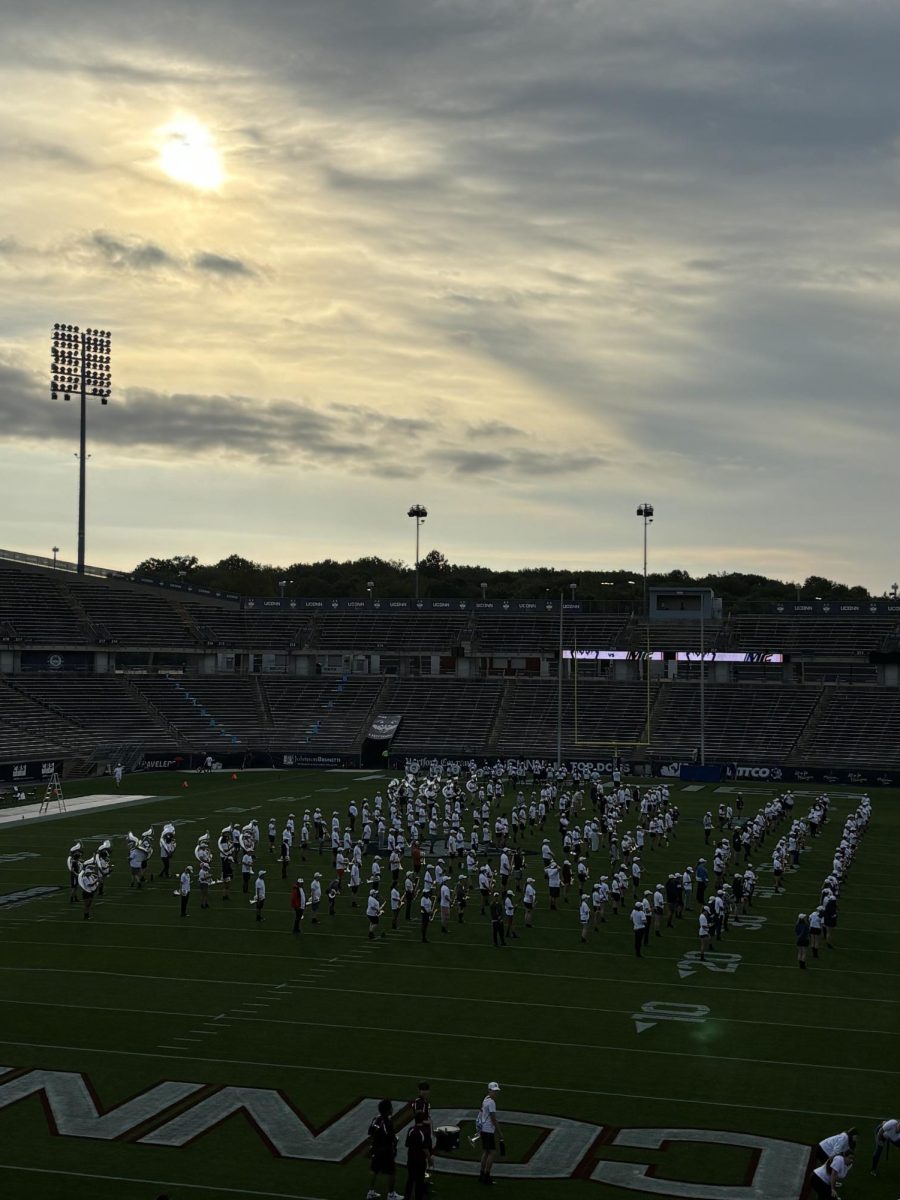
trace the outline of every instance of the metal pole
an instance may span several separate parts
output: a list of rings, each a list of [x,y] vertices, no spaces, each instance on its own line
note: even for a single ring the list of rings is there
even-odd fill
[[[647,558],[647,535],[648,519],[645,511],[643,518],[643,610],[645,619],[649,617],[648,602]]]
[[[704,633],[704,598],[701,594],[700,627],[700,663],[701,667],[700,684],[700,764],[705,766],[705,656]]]
[[[85,335],[81,334],[80,422],[79,486],[77,560],[77,573],[82,576],[85,572],[85,520],[86,498],[86,358]]]
[[[419,536],[420,520],[418,516],[415,518],[416,534],[415,567],[415,599],[419,600]]]
[[[557,729],[557,745],[556,760],[557,768],[561,767],[562,753],[563,670],[563,591],[559,593],[559,623],[558,668]]]

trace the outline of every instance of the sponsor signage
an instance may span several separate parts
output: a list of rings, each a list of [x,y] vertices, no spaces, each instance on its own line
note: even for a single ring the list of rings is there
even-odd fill
[[[711,650],[703,652],[702,661],[709,663],[739,663],[780,664],[784,662],[784,654],[779,652],[760,652],[756,651],[740,652],[732,652]],[[675,656],[676,662],[695,663],[700,663],[701,655],[699,651],[676,651]]]
[[[579,649],[573,650],[563,649],[563,660],[588,661],[663,661],[664,651],[653,650]]]
[[[0,782],[38,782],[48,778],[55,772],[62,773],[64,763],[60,760],[21,760],[0,765]]]
[[[784,602],[778,602],[771,605],[771,610],[779,614],[792,615],[821,615],[835,618],[876,616],[874,617],[900,616],[900,599],[879,599],[850,602],[835,600],[823,600]]]
[[[550,1114],[504,1111],[503,1122],[534,1131],[524,1162],[498,1161],[492,1170],[499,1180],[579,1179],[613,1186],[626,1192],[702,1200],[801,1200],[811,1151],[808,1145],[739,1132],[682,1128],[616,1128]],[[114,1107],[102,1107],[90,1082],[79,1072],[44,1070],[16,1070],[0,1067],[0,1112],[23,1101],[38,1100],[46,1116],[49,1131],[56,1136],[128,1144],[138,1147],[179,1148],[197,1141],[234,1116],[241,1116],[260,1139],[260,1148],[281,1159],[340,1164],[363,1152],[368,1143],[368,1126],[377,1109],[378,1098],[361,1098],[323,1126],[315,1127],[283,1091],[240,1086],[209,1087],[197,1082],[164,1081]],[[736,1147],[745,1151],[747,1169],[741,1183],[708,1180],[700,1184],[666,1176],[666,1151],[672,1146],[694,1145],[699,1156],[710,1145]],[[480,1171],[477,1160],[466,1161],[435,1152],[435,1171],[472,1178]],[[434,1125],[474,1125],[476,1109],[438,1108],[431,1110]],[[606,1144],[649,1153],[630,1155],[628,1161],[603,1157]],[[408,1124],[412,1111],[401,1101],[393,1101],[398,1127]],[[397,1161],[406,1161],[402,1148]]]
[[[242,606],[245,611],[256,613],[317,611],[390,613],[395,612],[445,612],[514,614],[519,613],[559,613],[559,598],[527,600],[516,600],[457,598],[432,598],[416,600],[407,598],[355,598],[251,597],[243,599]],[[582,603],[564,600],[562,604],[563,612],[577,614],[583,611]]]

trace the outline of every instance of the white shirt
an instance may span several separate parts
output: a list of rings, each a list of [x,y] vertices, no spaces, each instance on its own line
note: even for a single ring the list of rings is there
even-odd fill
[[[265,880],[257,876],[255,883],[255,897],[257,902],[263,902],[266,897],[266,893]]]
[[[814,1171],[814,1175],[827,1183],[830,1181],[832,1172],[836,1175],[837,1181],[841,1181],[846,1178],[851,1168],[851,1164],[848,1164],[842,1154],[836,1154],[829,1162],[822,1164],[819,1168]]]
[[[496,1129],[496,1103],[489,1094],[482,1102],[481,1111],[481,1132],[486,1133],[494,1133]]]
[[[850,1140],[846,1132],[842,1132],[824,1139],[819,1144],[821,1149],[829,1158],[836,1155],[843,1155],[845,1151],[850,1150]]]
[[[590,917],[590,912],[587,900],[582,900],[580,906],[580,922],[583,924],[588,924]]]
[[[180,885],[181,895],[184,896],[189,894],[191,889],[191,874],[185,870],[180,877]]]
[[[380,907],[378,898],[374,896],[370,896],[367,901],[366,916],[370,919],[375,918],[380,916]]]
[[[636,931],[645,929],[646,923],[646,916],[642,908],[632,909],[630,916],[634,931]]]

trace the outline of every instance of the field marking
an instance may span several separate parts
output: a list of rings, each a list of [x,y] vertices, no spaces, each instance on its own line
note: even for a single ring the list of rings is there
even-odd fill
[[[710,1016],[707,1020],[733,1024],[811,1030],[882,1037],[889,1036],[900,1037],[900,1030],[891,1030],[823,1025],[810,1022],[790,1022],[720,1016]],[[464,1004],[480,1002],[510,1007],[545,1008],[562,1011],[626,1016],[633,1017],[632,1008],[612,1008],[481,997],[449,997]],[[111,1012],[196,1018],[203,1015],[179,1010],[133,1008],[117,1006],[79,1005],[78,1011]],[[213,1023],[211,1032],[221,1028],[231,1028],[236,1020],[266,1024],[309,1024],[315,1026],[319,1022],[305,1022],[251,1014],[240,1016],[232,1014],[233,1021],[222,1020],[225,1014],[207,1019]],[[345,989],[312,985],[305,981],[277,986],[292,989],[337,992],[346,994]],[[353,988],[355,994],[400,1000],[405,993]],[[27,1000],[28,1007],[46,1007],[73,1010],[70,1003],[50,1002]],[[21,1007],[22,1001],[18,999],[0,999],[0,1003]],[[420,999],[441,1002],[448,998],[443,996],[421,996]]]
[[[173,954],[185,954],[194,957],[202,955],[221,958],[221,951],[166,946],[158,948],[158,953]],[[9,939],[6,946],[23,945],[42,947],[60,947],[71,950],[73,944],[27,939]],[[871,971],[842,966],[840,974],[870,976],[882,978],[900,978],[899,972]],[[797,971],[796,962],[782,963],[773,963],[742,960],[745,967]],[[134,945],[122,945],[106,943],[79,947],[79,952],[94,950],[103,953],[109,951],[134,951]],[[584,958],[583,949],[530,946],[529,953],[540,952],[560,954],[571,954]],[[649,956],[652,961],[678,964],[686,956],[683,951],[673,955],[657,955]],[[244,953],[241,958],[276,959],[283,962],[286,955],[267,952]],[[476,968],[463,968],[451,965],[423,964],[416,962],[415,969],[467,970]],[[635,956],[624,951],[612,951],[604,950],[599,953],[605,958],[616,957],[631,959]],[[489,942],[455,942],[447,944],[489,949]],[[368,965],[397,967],[397,962],[381,962],[370,959]],[[510,972],[504,971],[488,973],[504,976],[510,974],[534,974],[526,972]],[[325,934],[330,937],[357,938],[359,935]],[[568,976],[589,983],[593,976]],[[157,948],[143,947],[144,953],[156,953]],[[786,941],[785,947],[788,951],[792,947]]]
[[[595,1044],[582,1041],[570,1042],[536,1039],[529,1035],[527,1041],[529,1045],[646,1055],[711,1060],[711,1055],[679,1051],[648,1049],[618,1045]],[[396,1033],[396,1027],[365,1026],[358,1023],[348,1024],[325,1022],[263,1018],[265,1023],[368,1033]],[[743,1057],[718,1054],[714,1056],[714,1062],[757,1063],[765,1065],[817,1069],[834,1071],[834,1064],[830,1062],[797,1062],[783,1059],[769,1060],[756,1057]],[[404,1036],[443,1037],[460,1038],[456,1030],[413,1029],[404,1028]],[[522,1045],[523,1038],[465,1033],[465,1040],[477,1040]],[[855,1073],[900,1076],[900,1071],[872,1068],[840,1066],[840,1072],[851,1071]],[[660,1020],[705,1021],[708,1017],[685,1017],[675,1018],[649,1014],[646,1022],[654,1024]],[[253,1017],[242,1017],[238,1015],[237,1020],[254,1021]],[[631,1014],[632,1019],[640,1014]]]
[[[85,1173],[63,1170],[20,1166],[9,1164],[0,1164],[0,1170],[76,1177],[91,1180],[98,1180],[136,1184],[146,1184],[154,1188],[163,1187],[170,1189],[187,1189],[243,1196],[267,1197],[276,1200],[324,1200],[320,1197],[314,1197],[292,1193],[288,1194],[228,1187],[219,1187],[207,1183],[201,1184],[139,1178],[133,1176],[123,1177],[111,1175],[102,1175],[95,1172]]]
[[[717,1099],[712,1101],[683,1097],[626,1093],[602,1090],[515,1083],[506,1081],[503,1088],[526,1092],[543,1092],[594,1097],[611,1097],[620,1099],[669,1103],[719,1109],[724,1108],[743,1110],[827,1117],[840,1116],[843,1120],[848,1116],[865,1120],[880,1121],[881,1115],[813,1110],[744,1104]],[[376,1068],[369,1070],[308,1064],[235,1059],[228,1058],[230,1065],[254,1067],[284,1071],[312,1072],[366,1077],[375,1076],[411,1081],[419,1077],[408,1073],[387,1071]],[[176,1057],[146,1052],[49,1043],[20,1042],[0,1039],[0,1044],[21,1048],[34,1048],[68,1052],[155,1059],[162,1057]],[[440,1082],[476,1087],[484,1087],[482,1078],[444,1077],[431,1074],[430,1079]],[[213,1061],[200,1055],[188,1053],[179,1056],[179,1061],[189,1060],[203,1063]]]

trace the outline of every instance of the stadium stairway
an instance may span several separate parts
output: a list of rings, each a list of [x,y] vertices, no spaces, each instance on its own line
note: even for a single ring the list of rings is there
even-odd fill
[[[821,687],[816,703],[809,715],[807,721],[790,750],[786,761],[793,764],[804,765],[807,761],[807,751],[817,738],[819,727],[829,708],[833,691],[826,685]]]
[[[504,682],[502,694],[486,739],[486,749],[488,753],[495,753],[504,728],[508,711],[512,703],[516,680],[508,677]]]
[[[137,703],[143,708],[154,721],[165,728],[176,744],[180,744],[183,739],[179,730],[153,703],[144,692],[140,690],[127,675],[121,674],[120,678]]]

